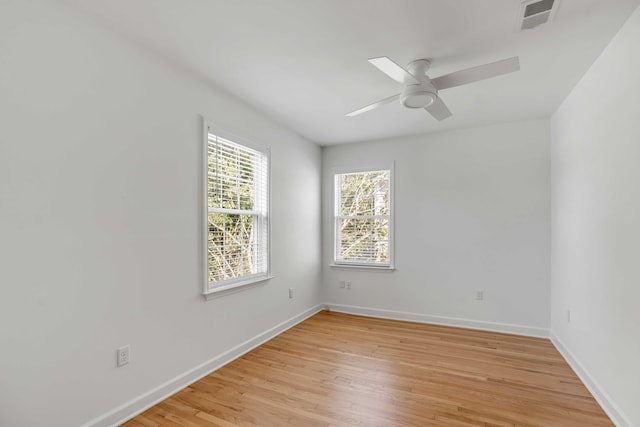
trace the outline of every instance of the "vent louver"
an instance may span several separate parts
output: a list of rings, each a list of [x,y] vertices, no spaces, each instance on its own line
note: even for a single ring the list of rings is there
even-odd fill
[[[528,1],[523,4],[520,29],[522,30],[534,28],[550,21],[557,7],[558,0],[539,0],[537,1]]]
[[[551,10],[553,6],[554,0],[542,0],[526,5],[525,10],[524,16],[525,18],[544,12]]]

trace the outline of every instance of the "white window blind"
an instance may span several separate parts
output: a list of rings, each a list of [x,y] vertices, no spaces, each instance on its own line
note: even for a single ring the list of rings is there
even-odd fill
[[[335,263],[372,266],[392,267],[392,224],[391,169],[358,172],[342,173],[335,175]]]
[[[269,227],[268,223],[269,191],[269,174],[268,153],[227,139],[208,131],[207,145],[207,282],[205,293],[228,288],[232,285],[241,285],[266,278],[269,274]]]

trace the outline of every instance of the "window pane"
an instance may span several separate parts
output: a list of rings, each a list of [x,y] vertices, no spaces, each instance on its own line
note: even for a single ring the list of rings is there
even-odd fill
[[[223,143],[208,143],[208,207],[248,210],[254,210],[254,191],[255,187],[254,164],[254,154],[237,146],[233,146]]]
[[[389,219],[367,219],[348,218],[339,220],[340,251],[338,255],[339,260],[359,261],[366,262],[385,263],[389,262]]]
[[[209,132],[206,139],[207,161],[206,179],[207,185],[206,197],[207,215],[207,280],[204,293],[215,292],[215,288],[234,283],[241,285],[246,282],[240,279],[253,280],[268,276],[269,268],[269,161],[267,152],[254,149],[249,146],[231,141]]]
[[[370,172],[345,174],[340,175],[340,206],[339,211],[341,216],[358,216],[389,215],[389,171],[374,171]]]
[[[209,261],[208,278],[209,282],[216,282],[222,280],[235,278],[256,273],[255,234],[255,226],[256,219],[254,215],[244,214],[232,214],[208,213],[208,257]]]

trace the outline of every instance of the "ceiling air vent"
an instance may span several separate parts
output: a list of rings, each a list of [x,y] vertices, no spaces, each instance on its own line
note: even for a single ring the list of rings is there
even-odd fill
[[[550,21],[555,13],[559,0],[535,0],[533,1],[527,1],[522,4],[520,17],[521,21],[520,26],[521,30],[531,29]]]

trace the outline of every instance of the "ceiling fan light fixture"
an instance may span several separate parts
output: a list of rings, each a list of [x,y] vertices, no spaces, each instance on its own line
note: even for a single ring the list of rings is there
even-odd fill
[[[433,92],[416,87],[407,86],[401,97],[401,102],[405,107],[410,108],[416,109],[420,108],[424,108],[431,105],[437,99],[437,95]]]

